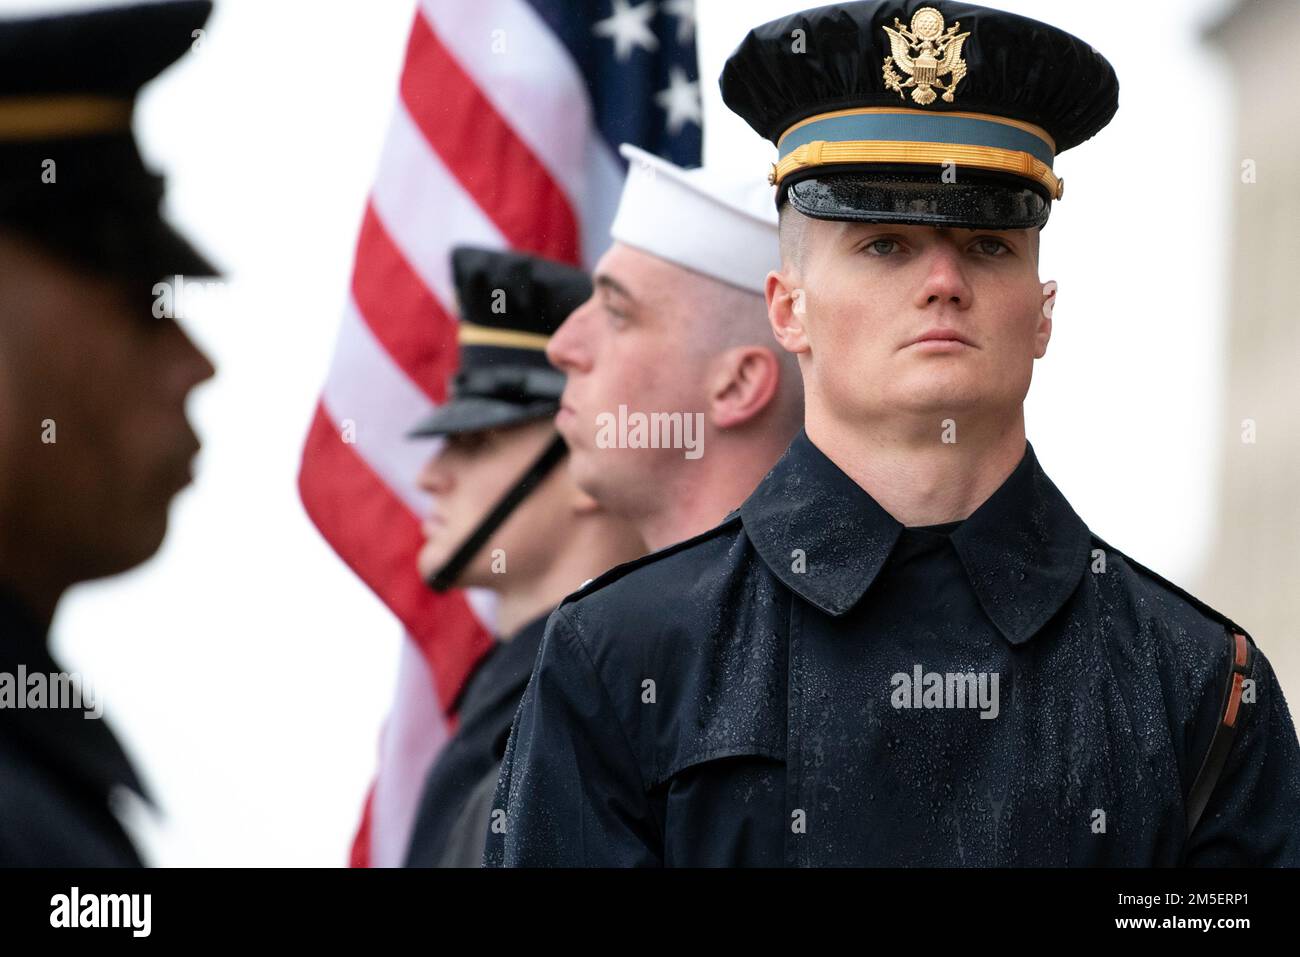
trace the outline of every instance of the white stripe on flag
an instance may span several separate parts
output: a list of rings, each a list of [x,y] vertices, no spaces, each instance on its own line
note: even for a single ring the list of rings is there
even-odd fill
[[[395,698],[382,738],[379,768],[372,799],[370,837],[370,867],[397,867],[403,865],[425,777],[435,758],[448,739],[448,731],[428,666],[412,639],[402,642]]]
[[[582,160],[584,144],[592,125],[591,103],[583,79],[563,44],[525,0],[448,4],[430,0],[422,0],[420,11],[481,92],[562,187],[573,207],[587,189]]]
[[[579,219],[583,263],[589,270],[609,244],[609,233],[625,175],[620,159],[592,126],[592,106],[584,81],[567,49],[526,0],[503,0],[452,5],[432,0],[421,0],[421,13],[481,92],[559,184]],[[504,42],[504,52],[494,52],[494,40]]]
[[[418,489],[418,473],[437,448],[437,439],[409,440],[404,434],[436,406],[411,382],[366,325],[353,299],[349,297],[338,334],[333,361],[323,390],[322,405],[338,430],[348,420],[355,424],[355,449],[396,496],[419,518],[430,508],[427,495]]]
[[[451,249],[459,244],[503,248],[506,240],[442,162],[416,126],[404,104],[399,101],[388,134],[372,193],[373,208],[394,241],[426,286],[451,313],[455,299],[450,266]]]
[[[590,271],[611,242],[609,234],[621,195],[625,172],[622,165],[602,138],[594,133],[587,138],[586,162],[587,190],[582,196],[579,207],[583,266]]]

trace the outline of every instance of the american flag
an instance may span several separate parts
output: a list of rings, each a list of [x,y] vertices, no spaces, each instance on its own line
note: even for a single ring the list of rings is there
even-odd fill
[[[420,468],[437,447],[404,439],[404,432],[440,401],[457,360],[450,250],[460,243],[519,249],[590,268],[604,250],[625,172],[616,146],[629,141],[686,167],[700,163],[702,124],[692,0],[421,0],[416,11],[400,81],[398,100],[358,238],[351,288],[330,370],[303,451],[298,487],[306,510],[326,540],[399,619],[406,631],[395,698],[380,741],[379,765],[350,857],[354,866],[392,866],[402,863],[423,779],[457,722],[448,707],[490,642],[491,598],[481,591],[435,594],[420,581],[415,565],[426,502],[415,481]]]

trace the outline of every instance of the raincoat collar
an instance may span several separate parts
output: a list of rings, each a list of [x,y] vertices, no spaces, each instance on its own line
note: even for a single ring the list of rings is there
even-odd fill
[[[0,708],[0,737],[12,737],[27,751],[54,765],[71,778],[85,783],[97,792],[106,794],[114,787],[121,786],[133,790],[153,808],[158,805],[145,787],[121,746],[103,719],[87,719],[85,711],[72,708],[31,706],[22,708]],[[46,631],[18,597],[4,582],[0,582],[0,672],[8,674],[16,694],[28,695],[29,688],[18,685],[20,673],[30,682],[35,676],[66,675],[66,669],[51,656]]]
[[[460,714],[462,727],[473,716],[488,710],[500,701],[512,696],[518,697],[527,684],[540,647],[550,611],[522,626],[511,638],[494,637],[493,643],[463,685],[453,704],[453,711]]]
[[[807,601],[833,617],[843,615],[865,595],[897,543],[904,527],[821,451],[801,430],[779,461],[739,509],[746,533],[772,574]],[[1029,442],[1022,459],[1004,483],[951,534],[951,540],[984,612],[1009,642],[1018,645],[1028,640],[1055,614],[1075,590],[1088,563],[1090,531],[1041,468]]]

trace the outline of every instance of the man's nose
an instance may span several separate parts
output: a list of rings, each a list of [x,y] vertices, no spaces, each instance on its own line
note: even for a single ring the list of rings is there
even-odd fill
[[[935,242],[927,252],[925,259],[927,271],[918,295],[917,306],[922,307],[938,303],[949,303],[964,309],[971,305],[972,292],[964,272],[960,251],[951,243]]]
[[[547,359],[556,368],[567,373],[575,371],[586,371],[590,369],[589,330],[589,321],[594,301],[594,296],[569,315],[550,338],[546,350]]]
[[[452,484],[451,473],[442,461],[442,452],[440,451],[430,457],[418,476],[418,485],[421,490],[434,495],[444,495],[449,492]]]
[[[213,363],[174,320],[168,319],[169,326],[166,335],[168,352],[166,380],[170,393],[184,397],[198,384],[213,377],[216,371]]]

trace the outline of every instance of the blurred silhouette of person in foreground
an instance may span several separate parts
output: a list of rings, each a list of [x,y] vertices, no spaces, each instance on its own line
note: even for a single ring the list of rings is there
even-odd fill
[[[133,106],[138,89],[189,50],[212,8],[203,0],[108,9],[67,15],[0,22],[0,485],[0,866],[139,866],[142,860],[111,806],[120,787],[145,795],[131,764],[76,676],[67,676],[48,651],[48,627],[63,592],[76,583],[124,572],[154,555],[165,536],[170,501],[191,479],[191,462],[200,445],[183,412],[186,396],[215,369],[173,320],[165,284],[217,274],[215,268],[160,217],[163,179],[145,168],[131,129]]]

